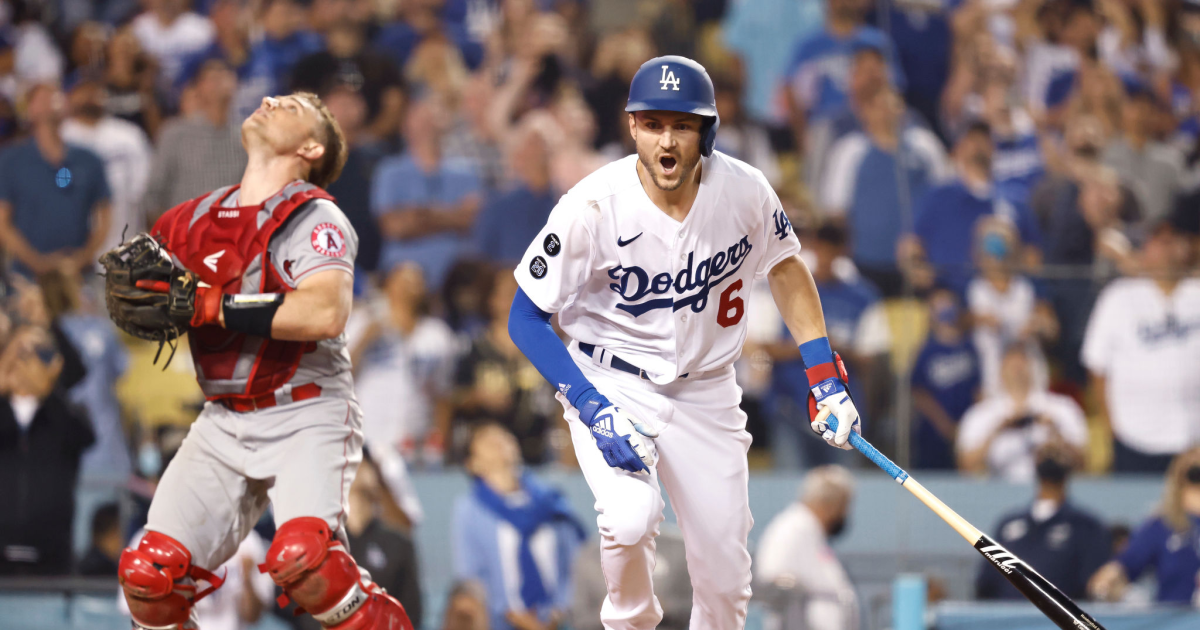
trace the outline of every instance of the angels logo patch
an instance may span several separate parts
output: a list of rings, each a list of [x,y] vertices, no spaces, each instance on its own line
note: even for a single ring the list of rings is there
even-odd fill
[[[346,243],[345,238],[339,227],[331,223],[322,223],[313,228],[311,239],[311,243],[315,251],[323,255],[331,257],[342,257],[346,252]]]

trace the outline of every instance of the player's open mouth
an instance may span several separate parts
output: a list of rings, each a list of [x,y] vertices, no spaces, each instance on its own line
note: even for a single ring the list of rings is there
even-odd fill
[[[662,167],[664,174],[669,175],[673,173],[677,164],[676,158],[665,156],[660,158],[660,166]]]

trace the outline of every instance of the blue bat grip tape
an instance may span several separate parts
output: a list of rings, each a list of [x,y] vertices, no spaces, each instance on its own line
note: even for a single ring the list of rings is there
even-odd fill
[[[849,439],[851,445],[899,483],[902,484],[909,478],[909,474],[880,452],[869,442],[858,433],[852,432]],[[838,420],[831,413],[827,419],[830,429],[836,432]]]

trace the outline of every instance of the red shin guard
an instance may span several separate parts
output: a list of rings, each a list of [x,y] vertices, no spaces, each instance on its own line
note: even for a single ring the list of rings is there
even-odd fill
[[[267,554],[267,562],[259,566],[260,571],[270,574],[272,578],[285,592],[278,603],[285,606],[289,598],[304,610],[312,614],[324,627],[339,630],[412,630],[411,624],[400,604],[373,585],[363,584],[356,564],[335,538],[331,529],[323,519],[312,517],[299,517],[284,523],[277,532]]]
[[[182,544],[165,534],[149,530],[143,537],[136,549],[124,549],[119,562],[118,576],[136,627],[157,630],[175,630],[183,628],[189,619],[192,605],[220,587],[225,580],[191,564],[191,554]],[[194,582],[197,579],[208,582],[210,587],[197,593]]]

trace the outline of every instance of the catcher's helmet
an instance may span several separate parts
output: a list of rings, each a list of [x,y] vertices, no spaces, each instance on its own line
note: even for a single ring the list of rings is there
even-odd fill
[[[701,153],[705,156],[711,156],[719,123],[713,83],[703,66],[693,60],[680,56],[671,55],[654,58],[643,64],[632,79],[625,112],[649,111],[653,110],[692,113],[705,117],[705,123],[701,129]]]

